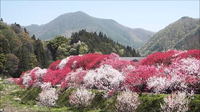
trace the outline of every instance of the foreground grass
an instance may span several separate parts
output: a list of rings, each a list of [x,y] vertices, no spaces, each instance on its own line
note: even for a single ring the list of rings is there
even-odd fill
[[[74,89],[69,89],[64,91],[60,93],[59,98],[57,101],[57,106],[55,107],[51,107],[51,108],[39,106],[37,104],[37,97],[41,90],[38,88],[34,88],[24,89],[16,85],[6,83],[2,80],[0,80],[0,97],[1,95],[0,102],[0,112],[3,108],[4,112],[112,112],[115,110],[115,106],[116,100],[117,95],[113,95],[113,96],[109,98],[105,98],[103,97],[104,93],[105,92],[101,91],[92,90],[96,95],[91,105],[86,108],[77,108],[70,106],[68,97]],[[136,112],[160,112],[160,103],[164,102],[163,101],[163,98],[167,96],[166,94],[141,94],[139,97],[141,101],[141,106],[140,104]],[[189,112],[199,112],[200,108],[200,95],[194,95],[194,99],[191,102],[189,106],[190,110]]]
[[[34,101],[33,100],[34,97],[33,97],[36,93],[29,94],[30,90],[28,91],[18,86],[11,84],[4,84],[3,80],[0,80],[0,111],[9,112],[68,112],[68,108],[67,107],[55,108],[51,108],[43,107],[36,105]],[[32,97],[32,101],[29,97],[30,101],[28,102],[29,101],[24,101],[29,103],[28,104],[24,104],[23,100],[22,100],[24,96],[24,99],[28,99],[26,97],[30,95]]]

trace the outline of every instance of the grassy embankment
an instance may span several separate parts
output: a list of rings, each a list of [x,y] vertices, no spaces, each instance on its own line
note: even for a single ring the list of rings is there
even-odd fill
[[[115,109],[116,95],[113,96],[109,98],[104,98],[103,95],[105,93],[96,90],[92,90],[92,92],[96,93],[95,99],[93,101],[91,105],[86,108],[77,108],[70,106],[68,100],[69,102],[68,97],[73,90],[74,92],[74,89],[69,89],[62,92],[60,92],[59,98],[57,102],[57,106],[55,107],[49,107],[51,108],[39,106],[37,104],[37,97],[41,90],[37,88],[24,89],[16,85],[10,84],[1,79],[0,82],[0,97],[1,95],[0,102],[0,111],[2,111],[2,109],[6,112],[81,112],[79,111],[86,112],[113,112]],[[138,107],[137,112],[159,112],[160,110],[160,103],[162,103],[165,96],[168,96],[165,94],[141,94],[139,98],[140,98],[142,104]],[[199,95],[196,94],[191,102],[189,106],[190,110],[189,112],[198,112],[200,109],[200,95],[198,94]]]

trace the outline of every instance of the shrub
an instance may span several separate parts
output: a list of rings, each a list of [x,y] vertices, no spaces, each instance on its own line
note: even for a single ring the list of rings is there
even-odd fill
[[[161,77],[156,76],[150,77],[147,82],[147,85],[148,89],[153,90],[153,92],[158,93],[167,93],[178,90],[185,90],[187,89],[187,85],[185,83],[185,79],[179,76],[180,75],[173,74],[172,75],[164,76],[159,76]]]
[[[194,94],[194,97],[191,101],[189,105],[189,111],[192,112],[198,112],[200,109],[200,94],[196,94],[195,96]]]
[[[83,81],[85,74],[86,76],[87,71],[82,69],[83,68],[80,68],[76,70],[69,73],[69,76],[68,74],[63,82],[62,80],[61,87],[64,88],[65,88],[69,86],[70,87],[79,87],[82,83],[83,85]]]
[[[87,54],[80,56],[75,56],[71,58],[68,62],[67,66],[68,66],[73,69],[76,69],[81,67],[82,68],[86,70],[90,69],[94,69],[98,67],[99,67],[100,62],[110,55],[105,55],[94,53],[92,54]]]
[[[117,96],[116,105],[116,111],[119,112],[134,112],[140,104],[139,97],[138,99],[138,94],[136,93],[134,93],[130,91],[124,91],[119,95]]]
[[[44,106],[49,106],[47,107],[55,106],[56,105],[56,101],[58,98],[58,94],[55,88],[52,88],[49,83],[44,83],[41,88],[42,88],[42,91],[39,95],[39,103]]]
[[[69,97],[72,93],[73,92],[76,90],[73,88],[68,88],[68,89],[63,91],[62,89],[58,92],[59,96],[58,97],[58,101],[57,99],[56,104],[60,107],[66,106],[70,106],[69,99]]]
[[[113,66],[107,65],[102,65],[102,66],[94,70],[92,70],[88,71],[84,78],[84,83],[86,87],[93,88],[103,89],[105,90],[116,89],[120,87],[122,82],[123,82],[124,78],[124,76],[117,70],[112,67]]]
[[[168,79],[165,77],[161,77],[153,76],[155,77],[150,77],[147,82],[147,86],[148,88],[153,90],[153,92],[157,93],[165,91],[168,87],[169,89],[170,84]]]
[[[83,88],[79,88],[81,89],[77,89],[77,91],[73,92],[69,97],[69,103],[74,106],[80,108],[86,107],[86,106],[90,105],[90,104],[92,101],[95,95],[91,92],[90,92],[87,90]]]
[[[124,85],[130,89],[131,90],[138,92],[140,91],[140,92],[145,90],[146,89],[146,85],[147,81],[150,77],[155,76],[158,74],[158,71],[155,66],[138,66],[136,69],[127,75],[126,74]]]
[[[164,104],[161,104],[161,110],[164,112],[187,112],[189,108],[188,107],[189,104],[191,99],[190,96],[193,94],[188,94],[184,92],[175,92],[165,98],[164,99]]]
[[[27,89],[19,93],[18,95],[21,99],[21,102],[24,104],[35,105],[36,103],[37,98],[40,92],[41,92],[41,88],[27,88]]]
[[[60,84],[62,80],[66,77],[71,70],[69,69],[71,68],[64,68],[66,69],[58,70],[54,70],[48,69],[47,73],[45,74],[43,78],[44,82],[49,82],[53,85],[55,85]]]
[[[134,63],[130,61],[125,60],[121,60],[119,56],[116,54],[113,53],[109,55],[106,59],[101,61],[100,65],[109,65],[113,67],[113,68],[118,70],[119,71],[124,73],[125,75],[128,71],[129,72],[133,70],[134,70]]]
[[[181,72],[182,74],[189,75],[193,75],[198,77],[199,79],[200,77],[200,60],[198,60],[195,58],[183,58],[185,59],[181,59],[177,61],[173,62],[172,68],[177,70]]]
[[[189,58],[195,58],[199,60],[200,60],[200,50],[196,49],[191,49],[193,50],[190,50],[180,53],[179,56],[180,59]]]
[[[158,52],[148,55],[146,59],[145,57],[141,62],[141,64],[146,65],[161,65],[159,64],[170,65],[172,61],[172,59],[173,59],[175,54],[179,52],[174,50],[170,50],[166,52]]]
[[[141,103],[138,107],[136,111],[139,112],[160,112],[160,104],[163,103],[163,98],[167,95],[159,94],[142,94],[139,96],[139,100],[140,98]]]

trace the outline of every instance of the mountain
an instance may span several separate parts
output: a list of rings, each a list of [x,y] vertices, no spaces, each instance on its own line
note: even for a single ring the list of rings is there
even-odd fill
[[[179,41],[175,46],[176,49],[186,50],[191,49],[200,49],[200,25],[199,27],[195,29],[190,33],[186,35],[186,37]]]
[[[26,27],[26,28],[32,36],[32,34],[35,34],[37,38],[38,37],[43,40],[48,40],[53,38],[58,35],[63,35],[67,37],[70,37],[73,32],[77,32],[83,29],[85,29],[89,32],[102,32],[106,34],[109,38],[121,44],[126,45],[137,48],[144,44],[154,33],[146,30],[137,28],[138,29],[132,29],[124,26],[111,19],[106,19],[96,18],[89,15],[83,12],[79,11],[78,12],[70,13],[63,14],[46,24],[40,25],[31,25]]]
[[[154,35],[144,46],[139,49],[141,55],[144,56],[151,53],[158,51],[165,51],[171,49],[179,49],[183,50],[192,49],[200,49],[200,19],[196,19],[188,17],[183,17],[181,18],[175,22],[169,25],[155,34]]]

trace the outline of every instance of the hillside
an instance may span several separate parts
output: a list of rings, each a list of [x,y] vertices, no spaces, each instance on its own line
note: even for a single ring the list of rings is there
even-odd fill
[[[51,57],[52,55],[53,60],[61,59],[71,55],[75,55],[91,53],[100,53],[105,54],[116,53],[120,55],[121,56],[130,57],[135,56],[139,56],[139,55],[135,50],[135,49],[130,47],[126,47],[118,43],[117,43],[110,39],[104,34],[100,32],[98,35],[96,32],[88,32],[85,30],[81,30],[81,31],[73,33],[71,37],[70,38],[66,38],[62,36],[58,36],[51,40],[45,42],[47,47],[51,52]]]
[[[25,27],[23,28],[18,24],[13,24],[9,25],[0,20],[0,75],[7,76],[17,77],[23,72],[36,66],[45,67],[49,65],[53,61],[64,58],[71,55],[77,55],[91,53],[96,53],[96,52],[104,54],[116,53],[122,56],[140,56],[134,49],[130,47],[126,47],[110,39],[104,34],[100,32],[98,35],[96,32],[87,32],[86,30],[82,30],[76,33],[73,33],[71,38],[66,38],[62,36],[57,36],[53,39],[46,41],[42,41],[36,38],[34,34],[31,38]]]
[[[28,33],[26,29],[22,28],[19,24],[13,24],[9,25],[1,21],[0,22],[0,75],[16,77],[22,73],[22,72],[32,68],[36,66],[45,67],[48,65],[48,59],[49,61],[47,50],[45,50],[45,49],[42,42],[39,40],[34,39],[36,38],[31,38]]]
[[[27,70],[31,69],[36,66],[45,67],[49,64],[50,60],[50,56],[42,41],[38,39],[36,41],[35,37],[30,37],[26,29],[21,27],[20,25],[15,23],[10,25],[9,25],[2,21],[0,21],[0,76],[8,76],[17,77],[23,72]]]
[[[200,25],[199,27],[195,29],[186,35],[185,38],[184,38],[178,42],[175,46],[176,49],[186,50],[191,49],[200,49]]]
[[[144,46],[139,49],[141,54],[142,55],[144,56],[151,53],[158,51],[165,51],[171,49],[183,49],[181,50],[190,49],[200,49],[200,43],[199,28],[200,24],[199,23],[199,19],[197,19],[186,17],[182,17],[182,18],[175,22],[169,25],[155,34],[154,35]]]
[[[56,18],[48,23],[41,25],[31,25],[26,27],[28,31],[29,31],[31,35],[34,34],[38,37],[43,40],[48,40],[58,35],[64,35],[62,36],[70,37],[73,32],[76,32],[80,30],[85,29],[90,32],[101,32],[105,33],[108,37],[116,42],[118,42],[121,44],[126,45],[137,48],[144,44],[153,34],[152,32],[142,29],[136,28],[138,29],[132,29],[124,26],[111,19],[102,19],[93,17],[83,12],[79,11],[77,12],[64,14]]]
[[[113,52],[114,53],[116,53],[120,55],[121,56],[126,56],[130,57],[135,56],[139,56],[135,50],[136,49],[134,49],[130,47],[126,47],[120,44],[115,42],[107,37],[106,35],[101,32],[98,35],[96,32],[92,33],[86,31],[86,30],[82,30],[76,33],[73,33],[71,37],[71,43],[78,42],[78,41],[83,42],[88,46],[89,50],[91,53],[98,52],[102,53],[103,54],[109,54]]]

